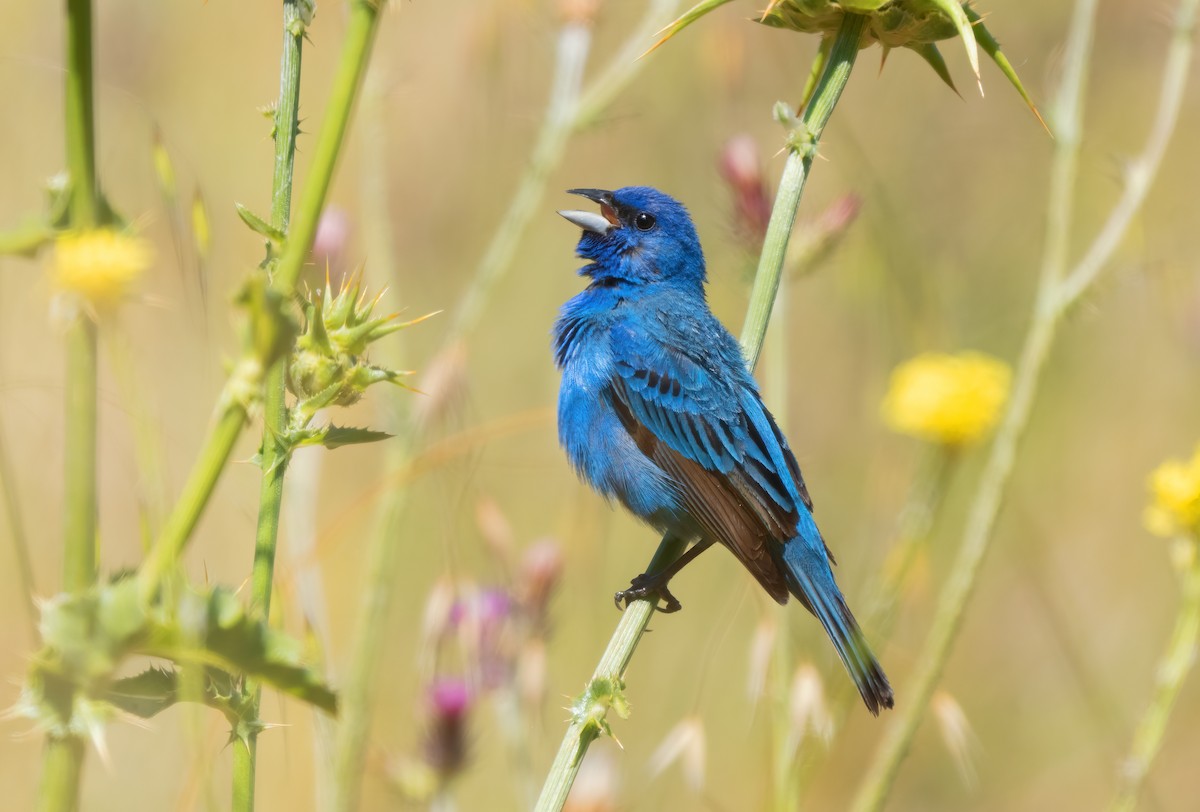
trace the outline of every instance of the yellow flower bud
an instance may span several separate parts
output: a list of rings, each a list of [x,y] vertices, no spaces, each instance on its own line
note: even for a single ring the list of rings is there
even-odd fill
[[[60,289],[79,296],[95,306],[115,305],[128,293],[134,283],[150,265],[151,249],[144,240],[105,228],[64,233],[55,240],[53,263],[54,284]]]
[[[965,445],[979,440],[993,427],[1008,396],[1011,375],[1009,367],[998,359],[977,352],[964,352],[956,354],[926,353],[903,363],[893,371],[889,389],[880,408],[886,426],[899,433],[952,446]]]
[[[1152,501],[1145,511],[1143,521],[1147,530],[1153,534],[1163,537],[1200,534],[1200,445],[1188,461],[1168,460],[1156,468],[1150,475],[1147,482]]]

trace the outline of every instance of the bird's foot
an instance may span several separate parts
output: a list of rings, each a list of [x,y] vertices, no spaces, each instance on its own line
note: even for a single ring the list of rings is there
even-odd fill
[[[662,579],[654,575],[644,573],[632,579],[630,588],[615,593],[614,601],[617,608],[623,610],[634,600],[647,599],[654,602],[661,598],[663,604],[657,607],[657,611],[664,613],[673,613],[679,611],[682,607],[680,603],[672,594],[667,587],[667,579]]]

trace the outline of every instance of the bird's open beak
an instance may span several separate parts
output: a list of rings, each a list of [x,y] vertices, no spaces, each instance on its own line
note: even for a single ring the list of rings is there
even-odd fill
[[[587,231],[602,235],[607,234],[609,230],[620,225],[613,203],[612,193],[606,190],[592,189],[572,189],[567,192],[583,196],[600,204],[601,209],[600,213],[576,210],[565,210],[557,212],[570,222]]]

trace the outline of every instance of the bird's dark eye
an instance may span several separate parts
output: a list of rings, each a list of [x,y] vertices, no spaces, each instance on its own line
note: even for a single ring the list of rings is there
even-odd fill
[[[640,212],[635,216],[634,223],[637,228],[642,231],[648,231],[654,228],[656,224],[656,218],[651,214],[647,212]]]

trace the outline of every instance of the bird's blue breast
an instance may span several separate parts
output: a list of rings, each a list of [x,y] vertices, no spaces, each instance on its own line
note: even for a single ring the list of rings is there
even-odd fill
[[[589,288],[564,305],[554,331],[555,359],[562,372],[558,406],[559,440],[569,460],[580,476],[605,497],[619,500],[634,514],[662,529],[673,523],[678,512],[677,494],[664,472],[643,454],[621,422],[614,408],[611,383],[615,370],[610,334],[621,319],[622,299],[601,288]]]

